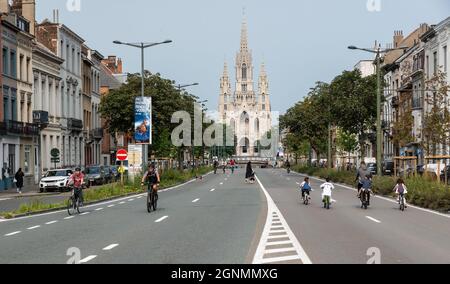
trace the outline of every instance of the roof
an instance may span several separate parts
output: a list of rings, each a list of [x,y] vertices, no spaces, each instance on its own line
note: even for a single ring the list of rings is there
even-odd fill
[[[117,89],[121,87],[121,82],[115,78],[109,69],[102,63],[101,65],[100,63],[100,85],[103,87],[108,87],[111,89]]]

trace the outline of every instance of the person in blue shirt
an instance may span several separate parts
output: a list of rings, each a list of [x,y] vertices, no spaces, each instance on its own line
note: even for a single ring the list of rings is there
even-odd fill
[[[300,185],[300,188],[302,192],[302,198],[304,198],[305,196],[306,191],[309,195],[312,190],[310,183],[310,181],[309,177],[307,177],[303,180],[305,181]]]

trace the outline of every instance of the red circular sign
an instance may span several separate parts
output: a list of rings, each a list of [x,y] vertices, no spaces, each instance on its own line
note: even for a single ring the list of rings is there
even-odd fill
[[[122,149],[120,150],[118,150],[117,155],[116,154],[118,160],[123,161],[127,160],[128,156],[128,154],[126,150]]]

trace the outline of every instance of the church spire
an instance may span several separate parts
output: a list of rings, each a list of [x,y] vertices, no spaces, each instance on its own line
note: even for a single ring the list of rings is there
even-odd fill
[[[228,78],[228,66],[226,62],[224,64],[223,76],[224,78]]]
[[[242,23],[241,32],[241,41],[240,45],[241,47],[241,51],[247,51],[248,49],[248,40],[247,23],[245,16]]]

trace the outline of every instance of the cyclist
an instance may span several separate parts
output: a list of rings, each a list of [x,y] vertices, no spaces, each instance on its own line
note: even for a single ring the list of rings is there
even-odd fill
[[[214,170],[214,174],[217,174],[217,170],[219,166],[219,164],[217,160],[215,160],[213,164]]]
[[[404,198],[405,209],[406,208],[407,208],[406,200],[405,195],[408,193],[407,188],[403,180],[404,179],[400,179],[402,178],[398,179],[396,186],[394,187],[394,191],[398,196],[398,201],[400,205],[400,199],[402,195]]]
[[[368,174],[362,179],[361,184],[361,190],[364,192],[361,193],[364,193],[366,191],[368,191],[367,201],[367,205],[370,206],[370,197],[372,189],[372,178],[371,174]]]
[[[309,177],[307,177],[303,180],[305,181],[300,185],[300,188],[302,193],[302,197],[304,200],[305,196],[305,193],[307,193],[309,194],[312,190],[309,179]]]
[[[148,179],[148,191],[152,190],[156,193],[157,193],[159,184],[160,184],[160,176],[154,164],[150,164],[148,168],[148,170],[144,175],[142,179],[141,185],[143,186]]]
[[[291,169],[291,165],[289,161],[290,160],[287,160],[285,165],[288,173],[290,173]]]
[[[322,199],[324,204],[330,204],[332,200],[332,192],[335,188],[333,184],[332,185],[331,180],[328,176],[328,178],[326,178],[326,183],[325,183],[321,185],[321,189],[323,190],[322,195]],[[329,207],[326,208],[329,209]]]
[[[74,195],[79,197],[80,202],[80,206],[83,206],[84,199],[83,196],[83,190],[84,176],[80,168],[76,168],[75,171],[70,177],[68,181],[68,184],[72,184],[74,189]]]
[[[367,167],[365,162],[361,162],[360,168],[358,169],[356,179],[355,181],[358,181],[358,185],[357,187],[358,191],[357,198],[360,198],[360,195],[361,189],[363,185],[363,181],[367,175],[369,175],[371,176],[370,172],[368,172]]]

